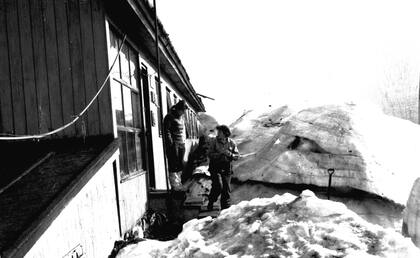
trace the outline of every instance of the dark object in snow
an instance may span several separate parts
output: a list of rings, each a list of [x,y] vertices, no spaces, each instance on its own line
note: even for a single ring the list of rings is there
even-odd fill
[[[334,169],[330,168],[329,170],[328,168],[329,180],[328,184],[327,197],[329,201],[330,198],[330,192],[332,180],[332,177],[335,171]]]
[[[136,244],[142,241],[145,241],[145,239],[139,238],[133,238],[135,239],[127,240],[121,240],[115,241],[114,246],[112,250],[110,256],[109,254],[108,258],[115,258],[120,250],[125,247],[131,244]]]
[[[141,224],[143,228],[145,237],[148,238],[154,239],[158,237],[162,232],[161,232],[165,224],[167,224],[167,218],[165,214],[161,212],[156,212],[152,210],[148,210],[145,214],[141,219]]]
[[[148,210],[141,220],[141,224],[144,231],[144,237],[148,239],[155,239],[163,241],[175,239],[182,230],[182,223],[178,223],[177,221],[169,221],[165,213],[151,210]]]

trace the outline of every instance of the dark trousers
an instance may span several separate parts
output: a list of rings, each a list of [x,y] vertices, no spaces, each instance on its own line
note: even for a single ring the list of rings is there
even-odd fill
[[[209,197],[209,203],[214,203],[218,198],[220,194],[221,196],[221,200],[220,204],[222,209],[225,209],[230,207],[230,191],[231,193],[230,185],[232,174],[231,172],[219,172],[213,171],[212,173],[211,171],[211,176],[212,186]]]
[[[181,172],[183,169],[183,160],[185,152],[185,145],[183,144],[175,144],[173,145],[168,147],[167,151],[168,165],[168,171],[173,173],[174,172]]]

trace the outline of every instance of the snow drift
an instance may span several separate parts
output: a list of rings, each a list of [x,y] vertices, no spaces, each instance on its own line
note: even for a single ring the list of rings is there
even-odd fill
[[[217,120],[212,116],[206,113],[202,112],[198,113],[199,129],[199,136],[205,136],[214,135],[214,130],[218,124]]]
[[[235,177],[241,181],[251,180],[274,183],[285,183],[315,185],[323,187],[328,186],[328,176],[327,169],[331,168],[335,169],[332,186],[336,188],[361,190],[381,196],[400,204],[405,205],[412,185],[420,168],[420,164],[417,157],[420,152],[420,127],[412,122],[385,115],[379,111],[352,104],[311,107],[293,112],[286,106],[262,112],[248,112],[231,126],[233,131],[232,136],[236,141],[240,151],[245,156],[234,165]]]
[[[386,230],[381,227],[366,222],[341,203],[319,199],[307,189],[298,198],[290,194],[277,195],[271,198],[257,199],[242,202],[222,211],[218,218],[213,219],[209,217],[199,220],[195,219],[186,223],[181,234],[175,240],[164,242],[147,240],[124,248],[117,257],[239,257],[243,256],[256,257],[414,257],[420,257],[420,250],[415,247],[409,238],[405,238],[391,229]]]
[[[411,190],[410,196],[407,202],[407,206],[404,212],[403,226],[402,231],[403,234],[411,237],[416,246],[420,247],[420,177],[415,182]]]

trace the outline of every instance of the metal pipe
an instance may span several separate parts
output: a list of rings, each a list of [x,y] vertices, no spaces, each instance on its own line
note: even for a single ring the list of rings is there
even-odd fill
[[[329,175],[329,179],[327,193],[327,197],[329,201],[330,198],[330,191],[332,179],[332,177],[335,171],[335,170],[331,168],[327,170],[327,171]]]

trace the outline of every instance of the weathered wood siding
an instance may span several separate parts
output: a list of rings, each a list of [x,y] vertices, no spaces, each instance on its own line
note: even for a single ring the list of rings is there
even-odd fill
[[[55,129],[72,120],[74,115],[80,113],[95,94],[108,73],[104,7],[101,0],[0,0],[0,134],[35,134],[42,133]],[[94,102],[87,114],[74,125],[68,128],[60,134],[52,137],[74,137],[112,134],[112,119],[109,87],[106,87],[99,97],[98,101]]]
[[[121,217],[121,229],[123,234],[131,229],[139,220],[145,213],[147,208],[147,200],[148,196],[147,191],[147,187],[146,174],[142,174],[126,181],[122,182],[118,179],[119,185],[118,183],[119,201]]]
[[[70,202],[39,239],[24,257],[63,257],[76,246],[81,246],[85,257],[108,257],[112,250],[114,241],[119,238],[119,226],[116,195],[114,180],[113,162],[118,158],[115,154],[90,180],[74,198]]]

